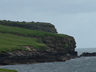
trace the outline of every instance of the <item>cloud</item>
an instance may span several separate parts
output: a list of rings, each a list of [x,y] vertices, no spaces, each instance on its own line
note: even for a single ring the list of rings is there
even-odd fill
[[[3,0],[4,1],[1,0],[0,3],[0,8],[1,10],[0,11],[6,13],[12,13],[16,14],[25,13],[25,10],[33,12],[47,12],[62,13],[69,14],[76,13],[91,12],[96,12],[96,8],[95,10],[96,4],[96,0],[56,0],[58,1],[54,0],[41,0],[43,1],[39,0],[26,0],[28,1],[24,0],[17,0],[15,1],[11,0],[7,0],[9,1]]]

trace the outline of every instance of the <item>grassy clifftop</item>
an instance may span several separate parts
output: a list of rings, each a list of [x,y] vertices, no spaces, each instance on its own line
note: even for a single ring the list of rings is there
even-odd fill
[[[46,32],[38,31],[27,29],[20,28],[16,27],[12,27],[8,26],[0,25],[0,33],[1,31],[0,36],[0,51],[2,51],[6,50],[4,51],[8,50],[6,51],[10,50],[8,51],[12,50],[21,49],[25,49],[21,46],[26,45],[31,46],[37,49],[43,48],[41,49],[45,48],[43,47],[47,48],[49,47],[40,40],[40,38],[38,41],[38,37],[43,39],[43,38],[48,36],[55,37],[67,38],[69,36],[62,34],[58,34]]]
[[[57,33],[56,28],[55,30],[55,26],[50,23],[38,22],[32,22],[34,21],[30,22],[24,22],[26,21],[21,22],[17,21],[18,22],[14,21],[10,21],[4,20],[0,20],[0,25],[4,25],[14,27],[26,28],[25,29],[37,30],[45,32]]]

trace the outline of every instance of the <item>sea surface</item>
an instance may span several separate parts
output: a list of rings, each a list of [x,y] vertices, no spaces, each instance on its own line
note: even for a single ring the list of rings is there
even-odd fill
[[[88,53],[96,52],[96,48],[77,48],[74,50],[78,52],[78,55],[82,54],[84,52],[90,52]]]
[[[56,62],[42,63],[27,64],[17,65],[12,65],[0,66],[0,68],[10,69],[17,70],[19,72],[96,72],[96,57],[94,56],[90,57],[85,57],[77,58],[69,60],[68,60],[65,62]],[[96,50],[96,49],[92,49],[94,48],[90,49],[86,49],[88,50],[84,49],[83,50],[81,49],[77,49],[75,50],[79,52],[78,56],[79,55],[83,52],[95,52]]]

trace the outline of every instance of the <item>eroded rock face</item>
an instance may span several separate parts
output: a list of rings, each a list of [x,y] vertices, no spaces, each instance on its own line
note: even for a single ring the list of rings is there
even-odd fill
[[[0,58],[0,63],[1,65],[14,64],[27,64],[39,62],[48,62],[61,61],[65,61],[70,59],[71,58],[77,57],[76,56],[76,52],[73,53],[73,56],[72,54],[60,53],[55,53],[44,51],[34,51],[36,52],[30,51],[14,51],[10,53],[9,53],[5,53],[5,55],[3,54]],[[6,54],[8,55],[6,57]]]
[[[49,48],[50,46],[51,51],[54,51],[52,52],[56,51],[58,53],[70,53],[75,51],[76,44],[74,38],[69,36],[65,37],[61,38],[63,37],[54,37],[46,36],[48,37],[44,37],[42,40],[43,44],[44,42]]]
[[[43,50],[39,49],[34,49],[34,47],[31,51],[30,46],[22,46],[25,47],[29,50],[27,51],[23,51],[21,50],[9,52],[8,53],[2,52],[0,55],[0,64],[6,65],[7,64],[26,64],[40,62],[49,62],[60,61],[64,61],[68,60],[77,56],[77,52],[75,52],[75,46],[76,48],[75,43],[76,45],[74,38],[69,36],[65,37],[66,38],[58,37],[54,37],[46,36],[48,37],[40,38],[39,38],[42,42],[46,44],[49,48],[44,50],[42,49]]]

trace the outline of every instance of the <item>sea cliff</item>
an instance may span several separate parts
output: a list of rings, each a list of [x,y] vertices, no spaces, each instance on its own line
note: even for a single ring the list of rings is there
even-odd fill
[[[42,31],[38,31],[38,29],[36,30],[30,30],[26,28],[27,29],[20,27],[18,29],[18,26],[15,27],[5,24],[5,22],[3,26],[3,22],[2,25],[0,25],[1,28],[0,29],[1,39],[3,36],[4,40],[5,41],[1,41],[0,48],[1,49],[0,52],[0,63],[1,65],[14,64],[27,64],[39,62],[48,62],[61,61],[65,61],[69,59],[73,58],[77,56],[77,52],[75,52],[76,43],[74,38],[71,36],[70,36],[63,34],[57,34],[57,32],[55,31],[54,33],[45,31],[44,32]],[[9,45],[10,47],[12,46],[11,50],[9,47],[7,49],[7,46],[6,45],[7,45],[6,40],[8,43],[8,47]],[[55,26],[53,24],[54,29],[54,31],[55,29],[56,31]],[[7,40],[6,36],[9,36]],[[10,41],[13,41],[13,43],[10,43]],[[5,49],[5,51],[4,49],[3,51],[4,47]],[[4,46],[1,45],[3,44]],[[36,26],[38,26],[37,24]],[[5,39],[4,37],[5,35]],[[46,23],[45,24],[46,26]],[[50,29],[49,30],[50,32]],[[5,47],[6,46],[6,47],[6,48]]]

